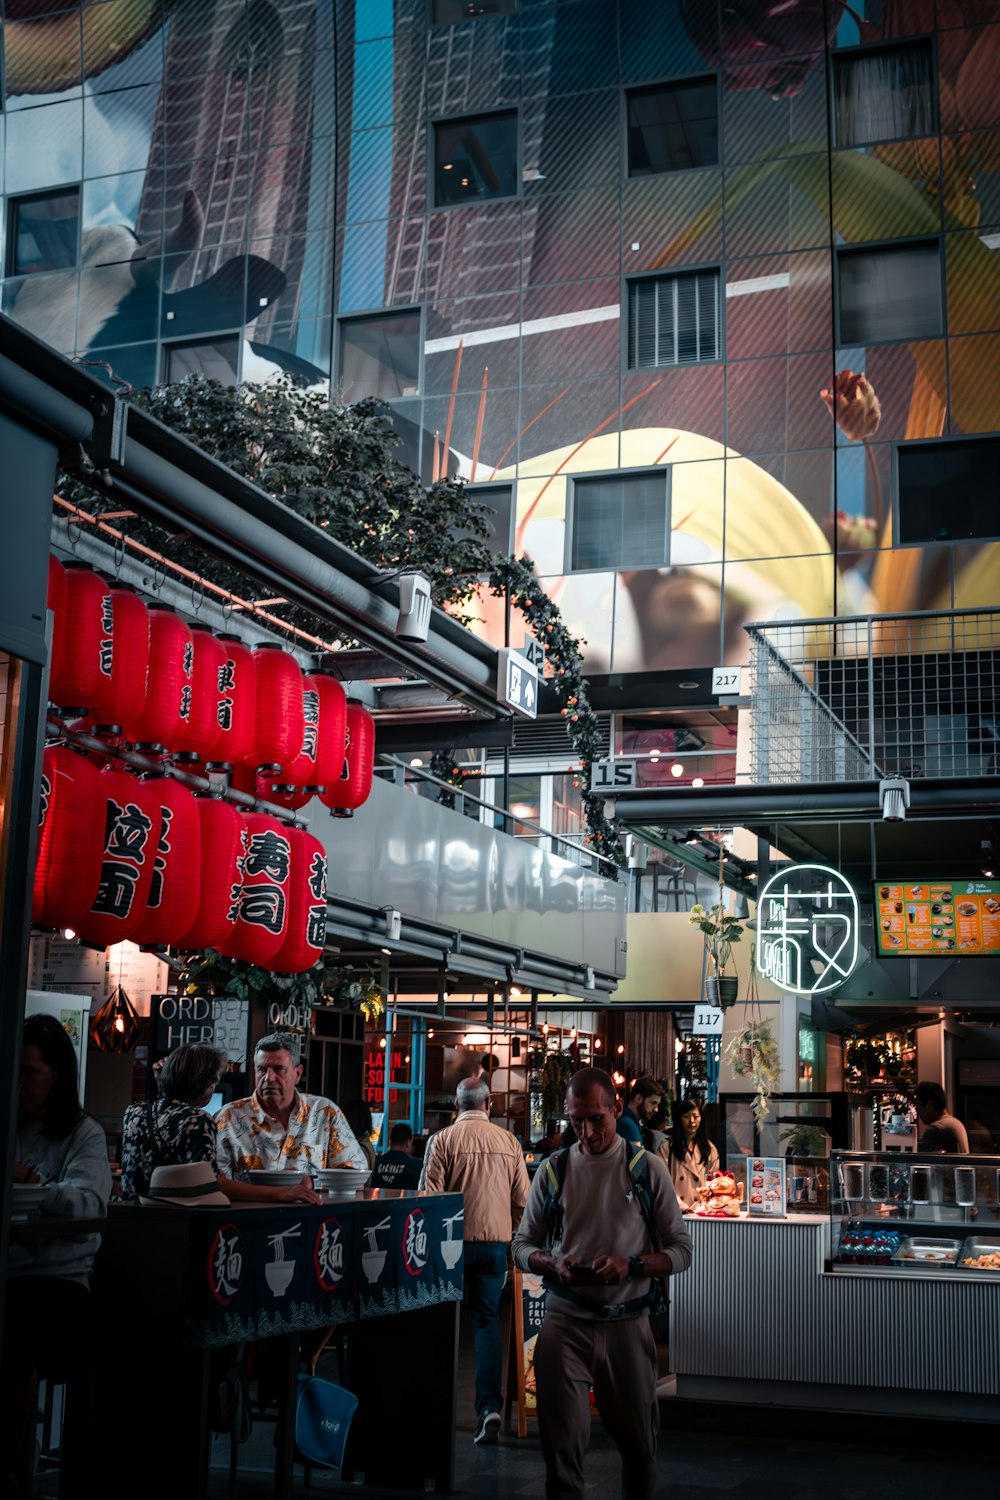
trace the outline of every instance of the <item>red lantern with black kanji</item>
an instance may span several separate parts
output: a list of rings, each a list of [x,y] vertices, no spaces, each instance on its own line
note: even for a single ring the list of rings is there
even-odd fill
[[[289,828],[287,834],[291,848],[292,872],[288,906],[288,931],[283,944],[271,961],[270,968],[276,973],[300,973],[312,968],[322,956],[325,936],[327,905],[327,858],[322,843],[311,834],[301,829]]]
[[[302,671],[295,659],[281,647],[265,643],[256,647],[253,653],[256,666],[257,688],[256,737],[252,761],[255,766],[272,765],[279,768],[299,755],[305,738]]]
[[[52,702],[65,709],[74,708],[86,711],[101,687],[103,628],[108,587],[103,578],[86,564],[72,561],[64,565],[66,586],[61,657],[50,672],[49,695]]]
[[[275,779],[286,785],[323,787],[340,778],[343,770],[346,738],[346,695],[340,681],[329,672],[319,670],[305,675],[303,698],[305,729],[303,746],[298,756],[284,767]]]
[[[153,876],[145,912],[132,936],[132,942],[145,945],[174,944],[191,926],[197,916],[201,895],[201,827],[197,800],[191,791],[168,776],[144,777],[144,783],[156,791],[160,800],[161,830],[155,854]]]
[[[243,852],[241,858],[241,886],[234,905],[238,908],[233,932],[218,947],[220,952],[269,969],[272,960],[287,936],[288,903],[291,877],[291,850],[287,826],[268,814],[251,813],[243,815]]]
[[[88,705],[90,719],[95,723],[122,726],[135,720],[141,713],[146,700],[150,645],[149,615],[145,605],[132,588],[116,583],[107,587],[102,600],[99,684]]]
[[[299,810],[309,802],[319,789],[310,786],[296,787],[274,782],[271,776],[257,773],[255,777],[256,796],[262,801],[291,810]]]
[[[160,794],[153,783],[142,781],[121,771],[106,769],[99,773],[99,806],[104,823],[99,887],[89,910],[75,925],[80,940],[88,945],[102,948],[130,938],[140,923],[148,901],[161,829]]]
[[[37,853],[33,890],[32,921],[39,926],[74,927],[96,897],[101,876],[101,853],[104,828],[100,773],[88,758],[58,743],[44,748]]]
[[[206,761],[214,759],[223,732],[218,721],[219,683],[226,680],[227,651],[224,642],[213,634],[209,627],[194,623],[191,627],[193,647],[192,689],[189,715],[186,723],[181,729],[175,748]]]
[[[47,609],[53,613],[53,626],[50,662],[50,692],[53,678],[59,680],[62,669],[63,655],[63,644],[68,587],[65,571],[62,564],[55,556],[50,554],[48,568]]]
[[[243,852],[244,818],[233,805],[216,796],[206,795],[195,798],[200,833],[198,878],[199,902],[192,924],[172,942],[174,947],[199,951],[209,948],[217,948],[234,932],[242,877],[240,863]]]
[[[216,761],[233,766],[255,760],[256,729],[257,677],[255,656],[236,634],[221,634],[217,638],[225,649],[225,658],[219,667],[215,685],[215,710],[219,736],[213,754]]]
[[[366,801],[371,791],[374,763],[375,727],[373,718],[360,703],[349,702],[346,709],[347,735],[344,774],[341,778],[329,784],[325,792],[320,794],[320,800],[338,815],[349,815]]]
[[[135,743],[157,745],[169,750],[176,748],[189,723],[192,697],[193,643],[191,629],[170,605],[154,604],[149,607],[150,641],[148,684],[145,704],[141,712],[124,725],[129,738]]]

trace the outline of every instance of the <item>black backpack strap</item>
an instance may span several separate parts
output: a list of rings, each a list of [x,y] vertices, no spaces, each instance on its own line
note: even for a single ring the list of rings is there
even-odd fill
[[[559,1201],[565,1179],[568,1157],[568,1148],[561,1148],[549,1154],[544,1163],[544,1170],[546,1174],[546,1194],[544,1207],[545,1237],[545,1244],[550,1249],[561,1241],[563,1214]]]

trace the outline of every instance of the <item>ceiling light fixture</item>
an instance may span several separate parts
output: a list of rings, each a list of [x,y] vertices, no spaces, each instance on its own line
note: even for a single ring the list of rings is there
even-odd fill
[[[684,767],[682,763],[678,762],[673,762],[670,767],[670,772],[673,777],[678,778],[684,775]]]
[[[704,779],[700,777],[695,777],[692,781],[692,787],[697,788],[702,788],[704,785]]]

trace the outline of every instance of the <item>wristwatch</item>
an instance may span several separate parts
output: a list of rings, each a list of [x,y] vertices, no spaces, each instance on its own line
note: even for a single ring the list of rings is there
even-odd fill
[[[627,1277],[628,1280],[636,1280],[644,1278],[646,1273],[642,1256],[634,1255],[629,1257]]]

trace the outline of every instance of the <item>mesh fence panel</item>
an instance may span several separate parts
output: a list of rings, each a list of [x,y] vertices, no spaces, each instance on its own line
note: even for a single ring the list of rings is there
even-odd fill
[[[756,784],[788,784],[879,779],[884,776],[960,778],[1000,772],[1000,611],[984,610],[814,620],[747,626],[751,641],[751,768]]]

